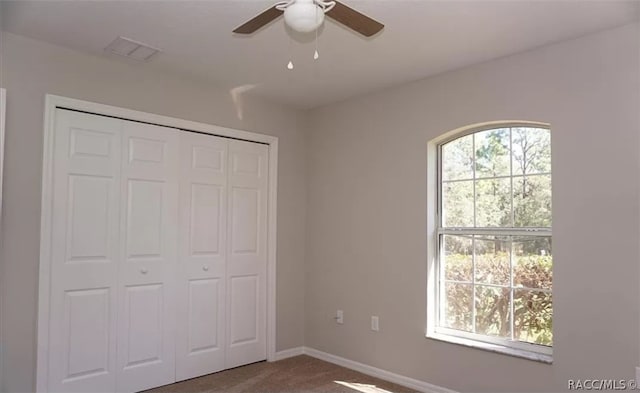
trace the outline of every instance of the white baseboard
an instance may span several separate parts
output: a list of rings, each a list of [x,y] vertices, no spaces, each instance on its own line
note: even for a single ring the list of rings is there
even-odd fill
[[[276,352],[275,356],[273,361],[277,361],[301,355],[305,354],[304,353],[304,347],[300,346],[301,347],[297,347],[284,350]]]
[[[306,355],[335,364],[390,382],[410,388],[423,393],[457,393],[455,391],[419,380],[411,378],[361,363],[307,347],[303,347],[303,351]],[[298,351],[298,348],[293,349]]]

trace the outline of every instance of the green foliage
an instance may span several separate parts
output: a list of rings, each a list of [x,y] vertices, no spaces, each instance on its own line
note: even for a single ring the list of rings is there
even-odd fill
[[[549,174],[551,167],[550,133],[547,129],[527,128],[507,128],[484,131],[459,138],[444,145],[442,150],[443,174],[443,226],[448,227],[473,227],[475,214],[475,225],[479,227],[551,227],[551,178]]]
[[[497,129],[479,132],[471,136],[475,139],[475,154],[476,176],[478,178],[502,176],[506,176],[510,175],[510,130],[508,129]]]
[[[445,285],[445,325],[451,328],[466,331],[473,331],[472,306],[476,308],[475,332],[477,333],[510,338],[511,317],[510,302],[510,289],[485,285],[481,284],[498,283],[508,280],[510,267],[503,262],[509,258],[507,252],[498,252],[497,254],[476,259],[476,295],[474,300],[472,284],[448,282]],[[550,255],[542,256],[528,255],[526,256],[514,256],[513,274],[514,278],[513,310],[514,320],[514,338],[522,341],[552,346],[552,294],[539,289],[550,289],[552,285],[552,259]],[[468,255],[454,254],[446,256],[445,279],[470,282],[473,266]],[[485,273],[478,274],[478,272],[492,272],[492,277],[488,277]]]

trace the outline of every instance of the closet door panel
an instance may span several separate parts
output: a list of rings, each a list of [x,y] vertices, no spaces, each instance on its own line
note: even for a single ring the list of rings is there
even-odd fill
[[[261,190],[258,188],[250,187],[234,186],[232,189],[232,213],[233,221],[231,226],[232,230],[231,236],[232,240],[231,247],[232,252],[237,256],[247,255],[254,256],[258,253],[259,235],[259,205],[261,197]]]
[[[225,305],[226,287],[225,277],[226,273],[227,167],[227,153],[228,139],[184,132],[181,134],[180,215],[178,283],[178,318],[176,350],[177,361],[176,368],[177,380],[183,380],[219,371],[225,369],[225,329],[226,309]]]
[[[231,278],[230,283],[230,291],[231,315],[229,316],[230,334],[229,341],[232,346],[244,343],[255,343],[258,339],[258,318],[259,314],[258,310],[259,306],[259,276],[257,275],[236,276]]]
[[[222,294],[220,290],[221,284],[221,279],[217,278],[209,279],[195,279],[189,280],[188,321],[188,353],[196,355],[200,353],[212,352],[220,348],[219,333],[218,324],[221,319],[219,304]]]
[[[229,142],[229,217],[227,229],[229,240],[227,244],[228,253],[227,264],[227,296],[226,303],[228,308],[227,327],[230,333],[227,342],[227,356],[226,367],[230,368],[266,359],[266,277],[267,255],[267,198],[268,176],[268,146],[260,144],[233,140]]]
[[[57,110],[54,143],[52,218],[52,237],[49,338],[49,368],[48,383],[50,392],[106,392],[116,390],[116,290],[119,242],[118,232],[120,168],[120,137],[122,121],[65,110]]]
[[[118,360],[119,373],[117,387],[119,392],[133,392],[175,382],[175,270],[177,258],[179,130],[126,121],[123,127],[122,144],[123,148],[121,194],[122,211],[120,232],[122,261],[119,273]]]

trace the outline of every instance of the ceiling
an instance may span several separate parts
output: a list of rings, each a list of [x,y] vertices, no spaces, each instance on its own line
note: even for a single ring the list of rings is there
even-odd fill
[[[113,56],[105,53],[104,48],[119,35],[160,48],[163,52],[151,61],[138,66],[183,74],[211,82],[225,89],[243,91],[300,108],[313,108],[361,94],[571,38],[638,20],[640,9],[639,1],[588,1],[580,0],[534,1],[384,0],[342,0],[348,5],[384,23],[386,29],[368,40],[328,19],[320,33],[320,60],[313,61],[314,36],[292,35],[286,30],[282,17],[251,36],[240,36],[230,33],[234,28],[272,5],[274,0],[143,1],[2,1],[3,30],[101,56]],[[286,67],[290,54],[296,67],[290,71]]]

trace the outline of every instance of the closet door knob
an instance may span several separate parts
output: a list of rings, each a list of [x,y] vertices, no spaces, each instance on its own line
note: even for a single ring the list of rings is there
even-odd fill
[[[140,271],[141,274],[146,274],[148,273],[148,269],[144,268],[143,267]]]
[[[207,271],[209,270],[209,266],[205,265],[202,267],[203,271]]]

